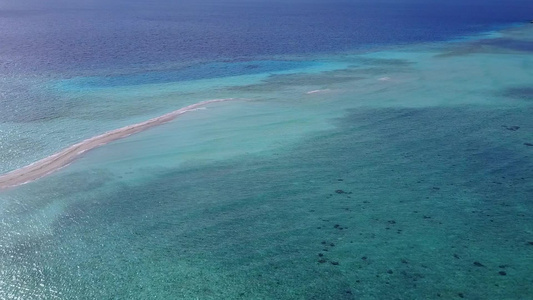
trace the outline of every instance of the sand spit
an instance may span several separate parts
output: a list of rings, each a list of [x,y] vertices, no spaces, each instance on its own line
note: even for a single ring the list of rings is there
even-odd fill
[[[199,102],[182,108],[158,117],[139,123],[120,128],[85,140],[43,159],[26,166],[2,175],[0,175],[0,190],[5,189],[27,183],[48,175],[69,164],[85,152],[114,141],[159,125],[168,122],[185,113],[191,111],[198,109],[212,103],[236,100],[232,98],[226,99],[216,99]]]

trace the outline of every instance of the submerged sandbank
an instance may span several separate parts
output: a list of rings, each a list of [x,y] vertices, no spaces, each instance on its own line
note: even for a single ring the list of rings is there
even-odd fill
[[[180,115],[212,103],[236,100],[232,98],[226,99],[216,99],[199,102],[182,108],[158,117],[139,123],[116,129],[80,142],[52,155],[26,166],[7,173],[0,176],[0,190],[30,182],[50,174],[67,165],[73,161],[85,152],[114,141],[145,130],[158,125],[171,121]]]

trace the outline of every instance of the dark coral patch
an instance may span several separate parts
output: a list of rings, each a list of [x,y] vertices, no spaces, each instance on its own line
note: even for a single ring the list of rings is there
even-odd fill
[[[481,267],[485,267],[483,264],[477,261],[476,260],[473,264],[475,265],[473,266]]]
[[[508,88],[501,92],[500,95],[505,97],[522,100],[526,100],[533,101],[533,88],[529,87],[515,87],[511,88]]]

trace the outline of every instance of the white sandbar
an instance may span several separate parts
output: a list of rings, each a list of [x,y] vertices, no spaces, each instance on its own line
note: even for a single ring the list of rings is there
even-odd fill
[[[5,189],[27,183],[48,175],[67,165],[84,153],[88,151],[114,141],[145,130],[152,127],[168,122],[185,113],[199,108],[211,103],[228,101],[236,99],[231,98],[227,99],[217,99],[204,101],[193,104],[155,118],[139,123],[116,129],[94,137],[90,138],[71,146],[43,159],[26,166],[7,173],[0,176],[0,190]]]

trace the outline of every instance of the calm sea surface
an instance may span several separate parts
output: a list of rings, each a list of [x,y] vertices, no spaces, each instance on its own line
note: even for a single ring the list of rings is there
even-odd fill
[[[70,145],[112,129],[137,123],[200,101],[223,98],[236,98],[184,114],[174,121],[87,152],[79,160],[45,178],[0,193],[0,299],[529,299],[533,297],[533,25],[529,25],[533,6],[527,1],[289,1],[99,1],[26,1],[0,2],[0,173],[11,171],[50,155]]]

